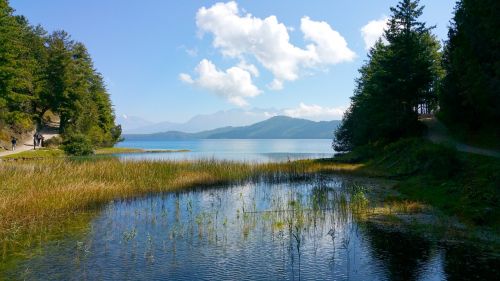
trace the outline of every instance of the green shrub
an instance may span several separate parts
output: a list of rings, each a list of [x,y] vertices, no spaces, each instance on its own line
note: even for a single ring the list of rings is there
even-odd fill
[[[428,145],[423,145],[417,148],[414,155],[416,164],[419,165],[421,171],[430,175],[436,178],[447,178],[451,176],[460,168],[461,164],[459,160],[457,151],[452,147],[443,145],[431,144],[426,144]]]
[[[44,141],[44,147],[55,148],[59,147],[63,142],[62,138],[58,136],[56,136]]]
[[[80,134],[74,134],[76,135],[71,135],[66,137],[63,143],[62,148],[65,152],[65,153],[69,155],[80,156],[86,156],[91,155],[94,153],[94,149],[92,145],[92,143],[89,138],[84,135]]]

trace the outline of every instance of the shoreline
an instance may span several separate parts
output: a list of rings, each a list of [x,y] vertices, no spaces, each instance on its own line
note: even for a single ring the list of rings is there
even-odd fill
[[[156,194],[185,191],[195,188],[209,188],[215,186],[228,185],[251,181],[268,181],[272,182],[306,180],[310,180],[319,174],[335,175],[366,179],[367,183],[383,181],[388,183],[376,189],[366,189],[370,204],[360,219],[368,223],[394,231],[414,231],[418,234],[445,242],[448,235],[497,249],[499,243],[497,233],[487,234],[482,233],[482,229],[467,225],[446,214],[439,209],[401,193],[398,187],[406,181],[377,172],[376,168],[368,162],[355,164],[342,162],[334,159],[300,160],[284,163],[244,163],[216,160],[198,160],[178,162],[172,161],[153,161],[145,160],[126,162],[113,158],[102,158],[96,157],[94,161],[74,161],[67,157],[62,157],[28,161],[8,161],[0,162],[0,177],[6,180],[2,182],[3,191],[0,195],[0,213],[2,217],[0,224],[0,234],[8,262],[16,262],[9,259],[16,253],[29,249],[41,241],[54,239],[65,224],[86,214],[94,213],[112,200],[131,199]],[[32,182],[37,182],[38,186],[33,186]]]

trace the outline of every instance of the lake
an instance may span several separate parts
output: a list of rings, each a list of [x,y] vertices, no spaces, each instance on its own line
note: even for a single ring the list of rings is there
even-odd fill
[[[288,182],[251,181],[233,185],[153,195],[134,199],[110,202],[97,212],[79,229],[73,226],[57,239],[45,243],[33,251],[34,255],[19,263],[6,275],[21,280],[494,280],[498,273],[498,258],[469,246],[462,241],[443,243],[435,241],[423,234],[405,231],[371,222],[360,215],[366,205],[365,191],[378,189],[379,182],[372,180],[335,176],[318,175],[308,181]]]
[[[117,144],[116,147],[123,147],[149,149],[169,149],[174,150],[187,149],[191,152],[160,153],[122,154],[119,156],[125,159],[143,159],[166,160],[183,160],[212,159],[257,162],[282,161],[318,158],[332,157],[334,152],[331,146],[333,140],[329,139],[264,139],[260,140],[252,139],[209,139],[205,140],[183,140],[177,141],[173,140],[157,141],[124,141]]]

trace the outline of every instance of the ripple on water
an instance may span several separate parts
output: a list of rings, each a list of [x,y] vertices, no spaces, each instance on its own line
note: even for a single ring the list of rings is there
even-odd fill
[[[83,237],[72,237],[48,243],[42,253],[20,264],[12,276],[28,280],[268,280],[436,280],[467,278],[471,280],[479,278],[486,279],[497,276],[498,259],[487,258],[485,263],[464,257],[474,256],[475,253],[465,252],[459,247],[444,247],[415,235],[393,232],[359,222],[349,209],[349,195],[345,187],[351,184],[350,180],[334,177],[315,181],[279,184],[262,182],[180,193],[163,194],[130,200],[117,201],[109,204],[91,224],[91,230]]]

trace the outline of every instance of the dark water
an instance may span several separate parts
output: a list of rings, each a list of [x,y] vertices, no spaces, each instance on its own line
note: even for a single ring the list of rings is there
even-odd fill
[[[330,178],[319,177],[314,181],[291,183],[252,183],[181,193],[157,195],[131,200],[110,202],[92,222],[89,233],[51,242],[40,253],[22,263],[10,273],[12,278],[31,280],[494,280],[498,275],[498,258],[477,251],[460,243],[444,245],[417,235],[382,228],[358,218],[366,203],[365,194],[356,180],[338,177]],[[363,187],[368,189],[372,185],[364,182]]]
[[[122,154],[121,157],[127,159],[179,160],[191,160],[212,158],[222,160],[261,162],[271,162],[304,159],[331,157],[334,152],[331,147],[332,139],[219,139],[210,139],[206,140],[194,140],[134,141],[125,141],[117,144],[118,147],[124,147],[148,149],[164,149],[177,150],[186,149],[190,152],[169,153]]]

